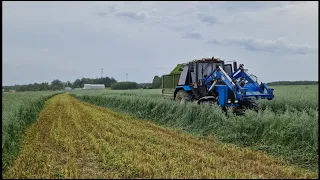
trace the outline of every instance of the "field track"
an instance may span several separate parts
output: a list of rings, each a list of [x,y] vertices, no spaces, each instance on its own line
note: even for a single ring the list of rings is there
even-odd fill
[[[317,173],[287,165],[282,160],[274,158],[263,153],[218,142],[211,138],[202,139],[180,132],[163,128],[148,122],[113,112],[107,109],[81,102],[66,94],[62,94],[54,97],[46,102],[46,106],[36,123],[29,127],[23,141],[23,146],[19,156],[5,174],[4,178],[317,178]]]

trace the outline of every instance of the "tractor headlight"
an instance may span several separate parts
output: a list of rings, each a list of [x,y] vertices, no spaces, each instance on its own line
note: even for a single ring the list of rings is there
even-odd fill
[[[238,100],[235,100],[235,103],[238,103]]]
[[[228,101],[229,105],[231,102],[231,100],[229,98]]]

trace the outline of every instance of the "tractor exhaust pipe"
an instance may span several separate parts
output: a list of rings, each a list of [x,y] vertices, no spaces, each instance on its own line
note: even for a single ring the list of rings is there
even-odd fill
[[[237,62],[235,61],[234,60],[233,65],[234,71],[237,70]]]

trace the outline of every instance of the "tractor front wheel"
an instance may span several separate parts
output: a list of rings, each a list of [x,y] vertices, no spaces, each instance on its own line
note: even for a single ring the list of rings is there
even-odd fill
[[[176,95],[175,100],[182,101],[191,101],[192,99],[192,98],[191,94],[183,90],[179,90]]]

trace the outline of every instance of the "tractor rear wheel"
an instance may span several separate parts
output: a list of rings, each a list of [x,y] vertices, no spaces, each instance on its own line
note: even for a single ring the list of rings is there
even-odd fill
[[[183,90],[179,90],[176,95],[175,100],[182,101],[191,101],[192,99],[192,98],[191,94]]]

